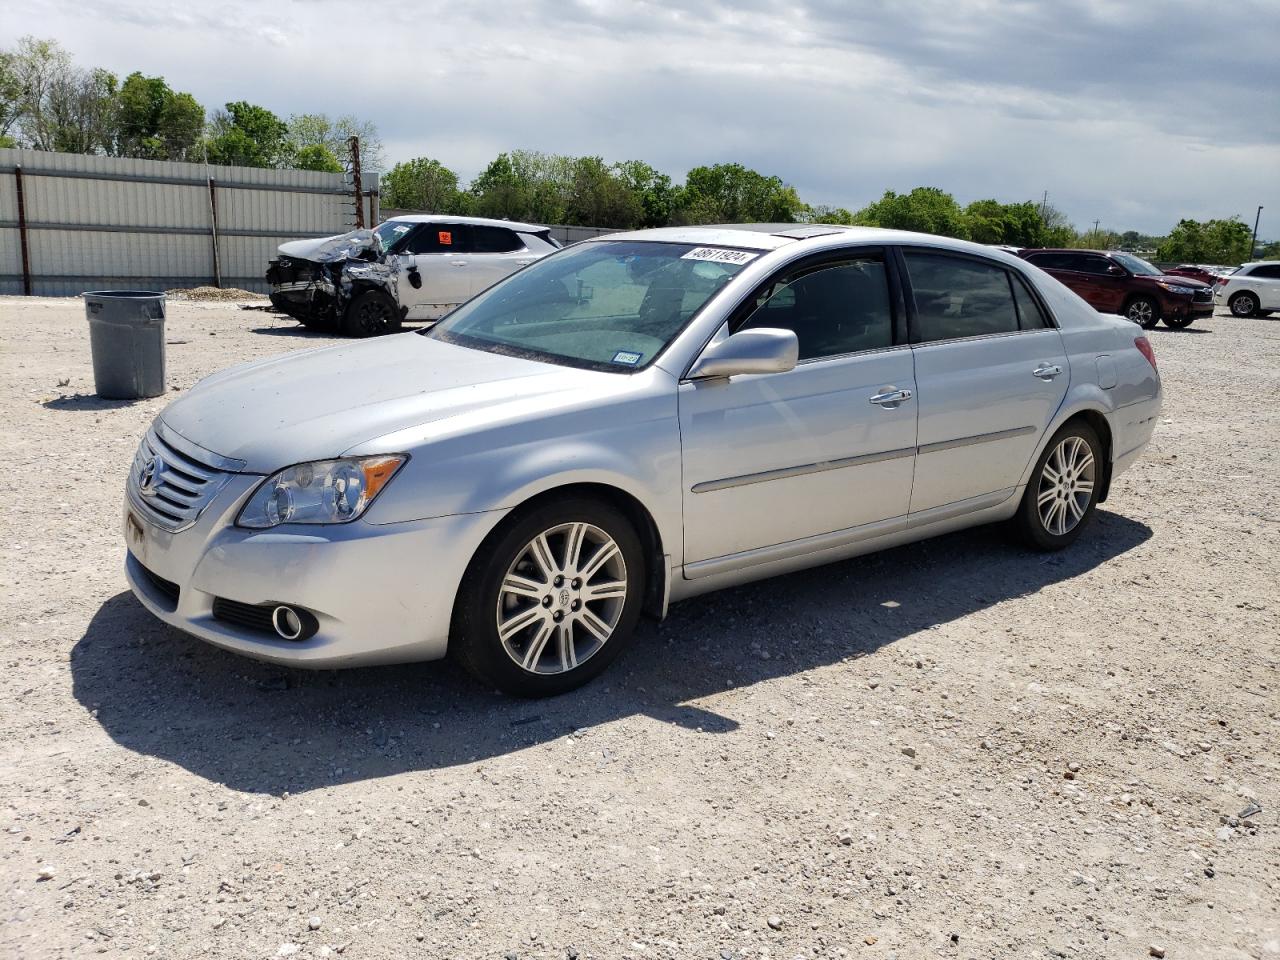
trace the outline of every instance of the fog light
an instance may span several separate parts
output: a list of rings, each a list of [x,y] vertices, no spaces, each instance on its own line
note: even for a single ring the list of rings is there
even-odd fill
[[[275,608],[272,614],[272,623],[275,630],[281,638],[292,641],[300,638],[304,629],[303,620],[293,608],[281,604]]]

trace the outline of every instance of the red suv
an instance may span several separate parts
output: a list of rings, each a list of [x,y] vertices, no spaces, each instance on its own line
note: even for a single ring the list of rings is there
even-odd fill
[[[1194,279],[1167,275],[1143,259],[1124,252],[1106,252],[1072,249],[1025,249],[1019,254],[1070,288],[1099,312],[1119,314],[1149,330],[1162,320],[1170,328],[1185,328],[1197,318],[1211,316],[1214,308],[1212,286]]]

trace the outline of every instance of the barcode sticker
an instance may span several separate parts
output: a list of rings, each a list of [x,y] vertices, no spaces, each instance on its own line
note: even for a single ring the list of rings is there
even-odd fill
[[[708,247],[701,247],[691,250],[683,255],[680,259],[699,260],[739,265],[747,263],[759,256],[759,253],[737,250]]]

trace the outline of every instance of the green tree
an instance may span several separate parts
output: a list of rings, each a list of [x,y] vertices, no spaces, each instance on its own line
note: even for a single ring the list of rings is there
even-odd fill
[[[676,193],[671,178],[643,161],[631,160],[615,164],[614,169],[617,175],[631,192],[639,204],[640,214],[638,225],[644,227],[658,227],[667,225],[671,220],[675,205]]]
[[[573,188],[573,158],[527,150],[518,150],[501,154],[472,182],[469,189],[472,211],[480,215],[551,224],[564,223]]]
[[[571,160],[569,187],[565,208],[565,224],[624,228],[636,226],[642,220],[643,212],[640,200],[621,177],[599,157],[582,157]]]
[[[0,137],[16,145],[16,140],[9,136],[11,130],[15,129],[23,114],[24,106],[24,92],[20,77],[18,56],[15,52],[0,50]]]
[[[1064,212],[1050,204],[1041,204],[1039,210],[1044,226],[1044,233],[1039,246],[1050,247],[1067,247],[1072,245],[1076,237],[1076,229]]]
[[[294,153],[292,166],[297,169],[334,173],[340,173],[344,171],[343,165],[329,149],[322,145],[315,144],[303,147]]]
[[[293,151],[287,139],[288,126],[275,114],[263,107],[240,101],[225,104],[226,109],[215,114],[211,127],[211,134],[205,143],[210,163],[269,168],[284,166],[293,159]]]
[[[204,109],[191,94],[175,92],[162,77],[145,77],[138,71],[126,78],[119,91],[114,150],[118,155],[165,160],[185,160],[193,157],[205,124]]]
[[[457,174],[433,158],[419,157],[396,165],[380,179],[381,201],[386,208],[452,214],[461,212],[459,181]]]
[[[67,51],[55,41],[26,36],[20,39],[15,50],[8,54],[3,83],[9,94],[0,93],[4,103],[0,110],[9,129],[16,130],[18,142],[39,150],[92,153],[107,148],[113,133],[117,81],[114,75],[104,70],[86,70],[76,67]],[[16,100],[8,99],[16,90]]]
[[[806,209],[795,190],[776,176],[767,176],[736,163],[697,167],[689,171],[684,187],[678,192],[677,207],[673,218],[676,222],[688,224],[711,223],[746,223],[750,222],[781,223],[797,222]]]
[[[855,214],[846,208],[827,205],[808,206],[801,218],[804,222],[818,224],[851,225],[855,224]]]
[[[993,199],[974,201],[964,209],[965,226],[970,239],[976,242],[988,244],[1006,244],[1024,247],[1044,246],[1046,228],[1038,207],[1030,202],[1004,204]]]
[[[856,216],[857,223],[960,238],[968,237],[964,213],[951,195],[937,188],[929,187],[917,187],[907,194],[898,194],[891,190],[885,192],[882,198],[859,211]]]
[[[1189,219],[1180,220],[1157,250],[1157,258],[1161,260],[1203,263],[1239,264],[1251,258],[1251,229],[1236,216],[1225,219],[1218,219],[1201,222]]]
[[[371,172],[382,171],[385,167],[383,144],[373,123],[369,121],[361,121],[353,116],[348,115],[332,119],[325,114],[303,114],[290,116],[287,137],[293,154],[300,155],[305,148],[318,146],[323,147],[341,164],[346,164],[350,153],[348,142],[351,136],[359,137],[362,169]],[[314,156],[316,152],[312,151],[308,154]]]

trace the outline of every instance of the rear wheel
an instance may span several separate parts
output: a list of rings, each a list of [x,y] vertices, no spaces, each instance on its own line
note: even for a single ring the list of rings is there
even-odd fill
[[[397,306],[390,296],[378,290],[367,290],[355,297],[348,306],[342,325],[342,333],[352,337],[366,337],[395,332],[400,329],[400,314]]]
[[[1229,307],[1233,315],[1237,317],[1253,317],[1258,311],[1258,299],[1250,292],[1244,291],[1234,294],[1229,301]]]
[[[1154,328],[1160,320],[1160,313],[1158,304],[1149,297],[1141,296],[1133,299],[1126,306],[1124,315],[1131,321],[1146,329]]]
[[[457,600],[450,649],[464,667],[479,679],[513,695],[535,697],[554,695],[577,688],[602,672],[630,642],[641,610],[645,576],[643,547],[632,525],[621,513],[605,503],[591,499],[567,498],[538,505],[499,527],[479,549],[466,574]]]
[[[1068,424],[1056,433],[1037,462],[1015,518],[1015,524],[1024,541],[1036,549],[1046,551],[1062,549],[1074,541],[1091,519],[1096,506],[1104,468],[1102,446],[1095,432],[1082,421]]]

